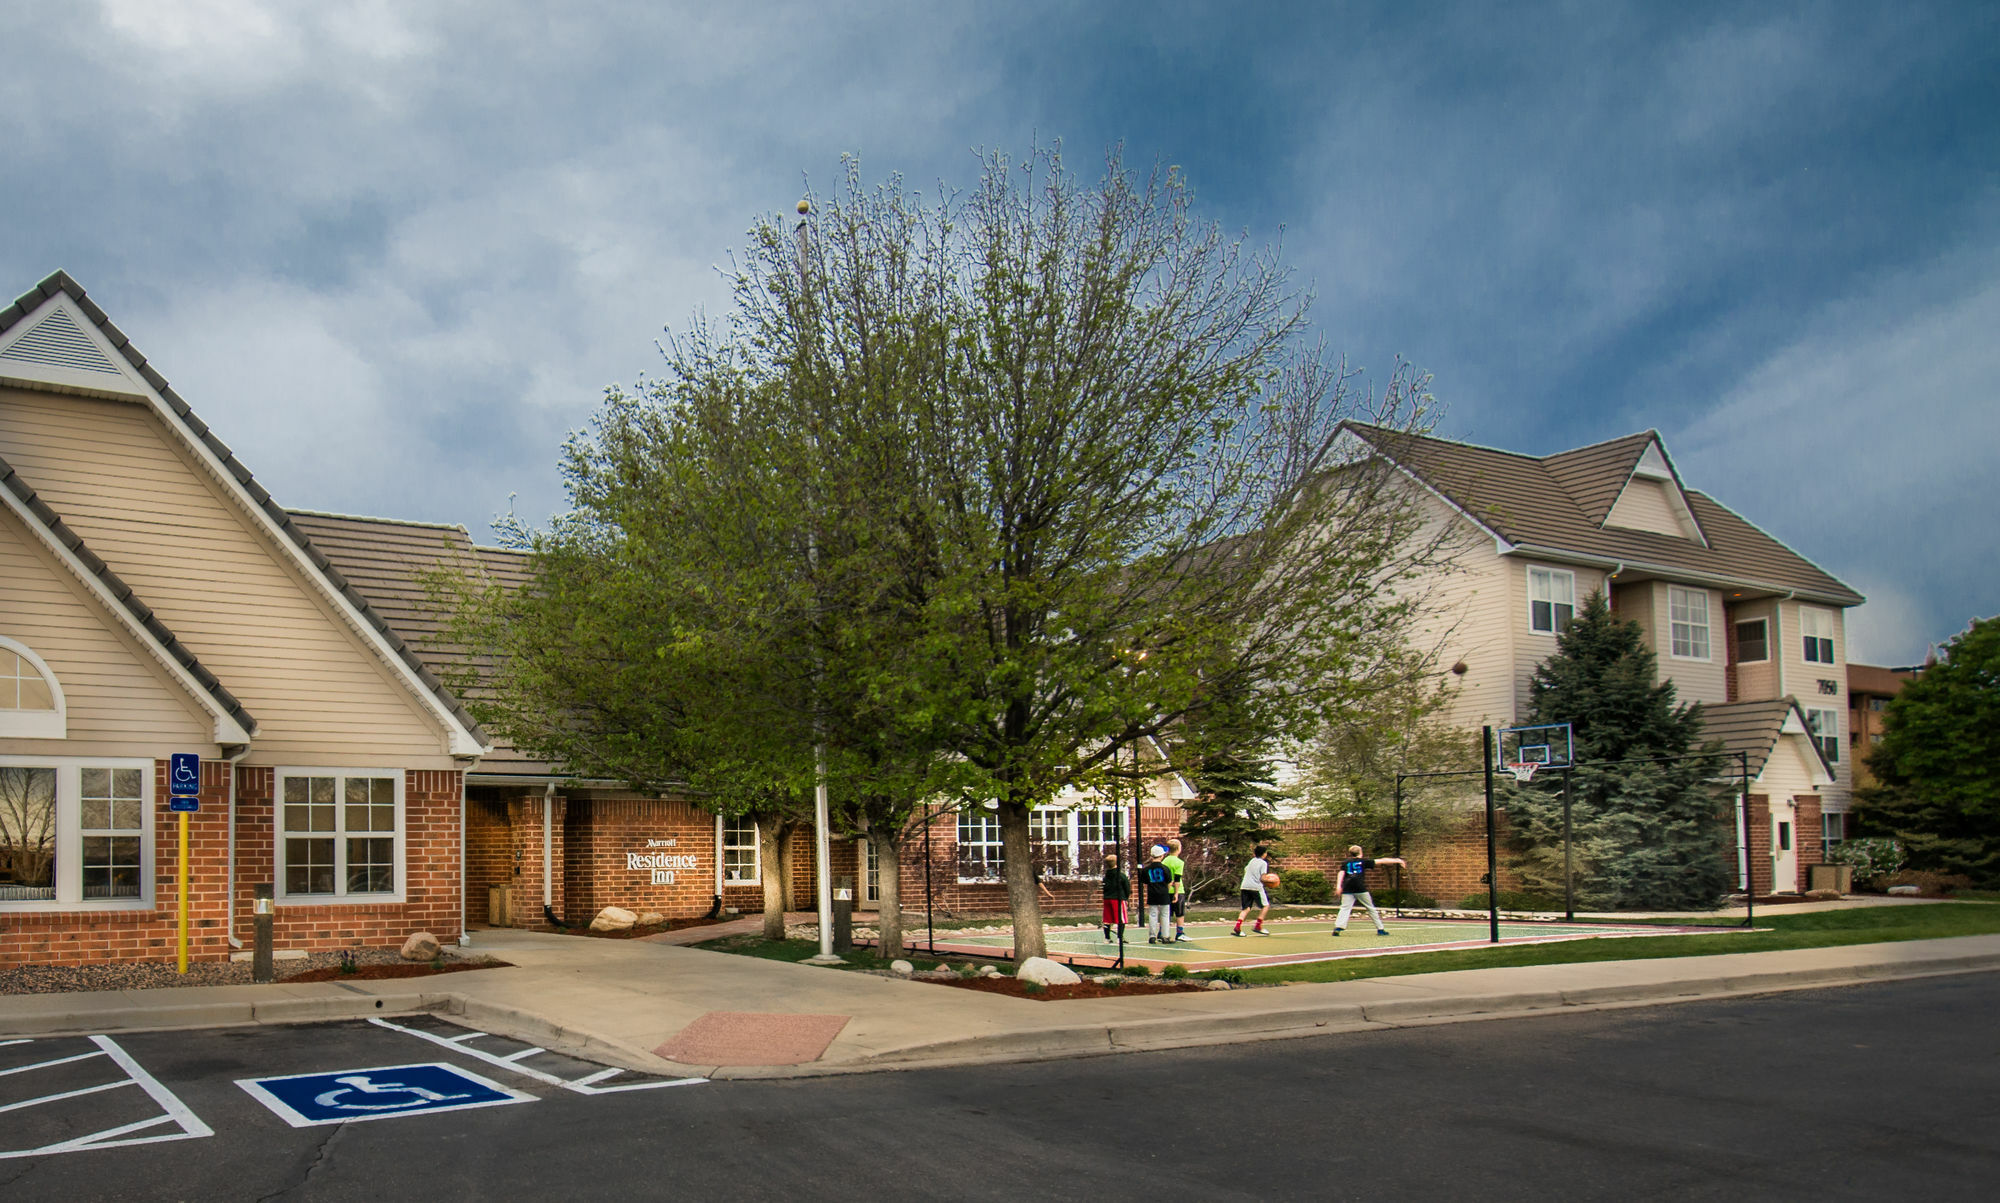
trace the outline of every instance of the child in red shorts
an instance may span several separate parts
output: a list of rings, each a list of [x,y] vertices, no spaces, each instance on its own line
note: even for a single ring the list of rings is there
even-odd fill
[[[1103,938],[1108,942],[1114,939],[1113,930],[1114,926],[1121,932],[1127,921],[1126,909],[1131,890],[1130,880],[1118,867],[1118,858],[1114,855],[1105,855],[1104,862],[1102,919]]]

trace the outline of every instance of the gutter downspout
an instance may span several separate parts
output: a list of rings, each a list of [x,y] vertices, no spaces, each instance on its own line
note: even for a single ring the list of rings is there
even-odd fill
[[[542,899],[545,913],[552,910],[553,895],[552,884],[552,811],[555,792],[554,783],[552,779],[545,787],[542,803]]]
[[[232,949],[241,950],[244,946],[234,927],[234,906],[236,895],[237,835],[237,769],[239,764],[250,752],[249,746],[244,746],[236,755],[224,758],[228,771],[227,816],[227,854],[225,927],[227,942]]]
[[[465,871],[466,828],[469,817],[466,773],[462,767],[459,771],[461,780],[460,799],[460,820],[458,838],[457,880],[460,894],[458,943],[461,948],[472,944],[467,925],[467,897]]]

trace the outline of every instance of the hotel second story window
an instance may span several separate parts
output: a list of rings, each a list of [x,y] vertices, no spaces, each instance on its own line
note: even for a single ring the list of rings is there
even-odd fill
[[[1670,652],[1674,658],[1701,660],[1710,659],[1708,594],[1704,591],[1673,586],[1669,588],[1670,634]]]
[[[397,900],[400,896],[402,776],[392,770],[280,770],[278,781],[279,830],[277,855],[280,898],[289,901]]]
[[[1830,611],[1802,606],[1799,613],[1803,640],[1803,658],[1807,663],[1834,664],[1834,616]]]
[[[1574,615],[1574,574],[1565,570],[1531,567],[1527,570],[1530,608],[1530,630],[1537,633],[1556,634],[1568,630]]]
[[[725,820],[723,828],[723,859],[725,884],[754,884],[760,881],[758,825],[746,817],[738,816]]]
[[[1736,623],[1734,627],[1736,640],[1737,663],[1766,662],[1769,658],[1768,624],[1766,619],[1760,618]]]
[[[1804,711],[1808,726],[1813,739],[1829,764],[1838,764],[1840,757],[1840,736],[1839,713],[1834,710],[1809,708]]]

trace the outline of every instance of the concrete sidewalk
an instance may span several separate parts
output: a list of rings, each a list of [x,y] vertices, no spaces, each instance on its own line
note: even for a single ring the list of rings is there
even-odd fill
[[[78,994],[0,996],[0,1036],[313,1021],[429,1010],[536,1044],[640,1071],[725,1078],[763,1078],[1100,1054],[1730,996],[2000,968],[2000,935],[1802,950],[1476,970],[1252,989],[1054,1002],[1025,1000],[932,984],[684,948],[644,940],[614,941],[515,931],[479,932],[478,946],[516,967],[401,981],[175,988]],[[724,1024],[768,1016],[838,1030],[819,1058],[796,1065],[691,1064],[666,1060],[654,1052],[704,1016]]]

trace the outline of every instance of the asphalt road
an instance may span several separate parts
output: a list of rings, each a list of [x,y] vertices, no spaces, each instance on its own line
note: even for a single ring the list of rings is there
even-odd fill
[[[369,1023],[125,1035],[111,1041],[133,1069],[81,1037],[0,1046],[0,1154],[141,1124],[120,1139],[171,1136],[161,1143],[0,1159],[0,1200],[160,1199],[831,1198],[1333,1199],[1684,1198],[1775,1199],[1991,1197],[2000,1165],[2000,973],[1745,999],[1056,1062],[775,1082],[712,1083],[583,1095]],[[465,1067],[527,1101],[324,1126],[292,1127],[235,1081],[323,1071],[342,1073],[435,1060]],[[331,1088],[341,1107],[404,1099],[380,1078]],[[544,1055],[516,1062],[571,1082],[598,1068]],[[494,1056],[523,1046],[481,1039]],[[620,1074],[597,1087],[649,1084]]]

